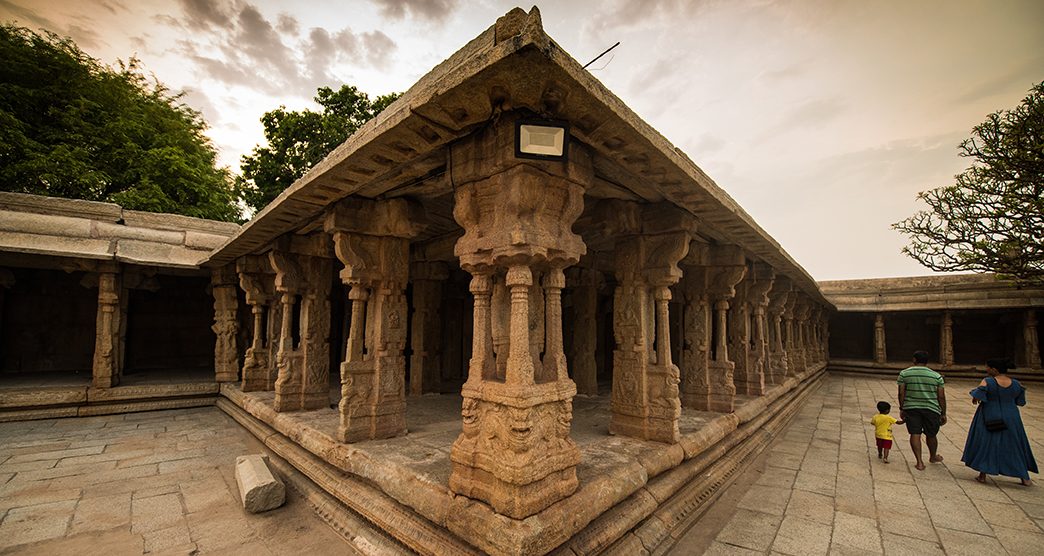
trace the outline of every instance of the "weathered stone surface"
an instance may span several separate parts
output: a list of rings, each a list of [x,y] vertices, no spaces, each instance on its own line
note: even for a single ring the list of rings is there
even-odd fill
[[[121,218],[122,208],[117,204],[73,199],[65,199],[20,193],[8,192],[0,192],[0,210],[5,211],[47,215],[65,216],[79,218],[85,218],[107,222],[116,222]]]
[[[267,456],[255,454],[237,457],[235,471],[235,475],[242,503],[245,510],[251,513],[260,513],[280,507],[285,501],[285,485],[273,476],[268,466]]]
[[[330,312],[329,292],[332,278],[332,265],[329,259],[290,253],[285,244],[269,252],[269,261],[275,271],[275,288],[280,297],[281,313],[279,340],[276,355],[278,374],[275,385],[277,411],[307,410],[327,407],[329,403],[329,346]],[[298,341],[295,346],[294,324],[298,326],[297,335]],[[295,323],[295,306],[299,319]]]

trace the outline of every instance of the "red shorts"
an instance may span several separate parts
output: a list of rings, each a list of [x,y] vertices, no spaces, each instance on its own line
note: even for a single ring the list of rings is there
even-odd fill
[[[886,439],[876,438],[876,443],[878,448],[883,449],[891,449],[893,441]]]

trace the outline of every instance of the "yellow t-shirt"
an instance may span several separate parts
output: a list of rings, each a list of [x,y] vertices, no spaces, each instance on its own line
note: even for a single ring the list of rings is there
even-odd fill
[[[869,421],[875,428],[875,437],[880,439],[889,440],[893,440],[892,427],[897,420],[889,415],[881,414],[877,414]]]

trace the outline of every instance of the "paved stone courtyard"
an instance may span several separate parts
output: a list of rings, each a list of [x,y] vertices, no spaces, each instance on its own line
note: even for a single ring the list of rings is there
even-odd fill
[[[867,422],[875,412],[875,401],[887,400],[897,409],[895,380],[829,375],[784,432],[684,536],[674,551],[679,554],[816,554],[959,555],[1044,554],[1044,487],[1033,474],[1035,486],[1021,487],[1016,479],[997,477],[982,485],[973,480],[976,473],[959,461],[974,408],[966,394],[978,382],[954,380],[947,385],[949,423],[942,428],[939,439],[943,464],[930,464],[924,472],[915,471],[905,426],[897,425],[889,465],[877,460],[873,431]],[[1028,404],[1021,412],[1038,462],[1044,461],[1044,387],[1028,385]]]
[[[250,515],[241,510],[233,472],[236,455],[263,452],[262,445],[249,433],[215,407],[108,416],[7,423],[0,424],[0,552],[18,554],[240,554],[244,555],[346,553],[349,545],[315,515],[306,502],[288,487],[286,506],[266,514]]]
[[[1041,554],[1044,541],[1044,486],[1020,487],[1014,479],[1000,478],[981,486],[959,458],[973,409],[965,394],[975,383],[957,380],[948,384],[950,421],[940,434],[940,451],[946,460],[918,473],[913,467],[904,426],[897,426],[891,465],[877,461],[872,429],[866,424],[877,400],[895,400],[893,380],[829,375],[781,436],[736,481],[676,545],[675,554],[939,554],[960,555]],[[0,552],[18,554],[320,554],[343,554],[349,547],[290,489],[284,508],[263,515],[249,515],[240,510],[233,472],[235,455],[262,452],[261,444],[215,407],[98,417],[0,424]],[[1044,457],[1044,388],[1031,384],[1023,416],[1036,455]]]

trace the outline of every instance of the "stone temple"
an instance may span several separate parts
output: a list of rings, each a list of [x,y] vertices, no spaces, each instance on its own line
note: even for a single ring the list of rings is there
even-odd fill
[[[747,213],[687,157],[637,116],[546,35],[536,8],[511,11],[431,72],[244,226],[136,212],[109,204],[0,193],[0,420],[14,421],[215,405],[265,443],[273,466],[331,521],[351,515],[409,551],[430,554],[633,554],[666,550],[742,466],[772,439],[830,367],[851,372],[894,372],[926,345],[943,372],[969,372],[1001,345],[1030,375],[1041,372],[1039,318],[1044,294],[983,276],[816,283]],[[527,156],[519,144],[527,125],[559,126],[560,156]]]

